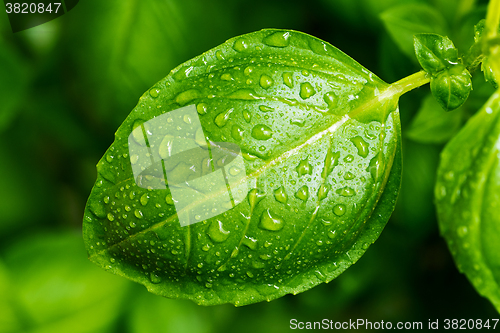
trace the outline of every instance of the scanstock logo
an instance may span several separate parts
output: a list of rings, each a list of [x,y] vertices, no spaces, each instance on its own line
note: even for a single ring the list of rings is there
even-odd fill
[[[11,28],[14,33],[34,27],[50,21],[63,15],[75,7],[79,0],[54,0],[50,1],[44,0],[29,1],[23,0],[4,0],[5,10],[9,19]]]
[[[129,155],[135,182],[137,186],[152,190],[170,190],[171,201],[175,206],[181,226],[189,225],[219,215],[241,203],[247,195],[248,189],[246,178],[246,172],[240,148],[237,144],[225,142],[214,142],[206,139],[195,105],[190,105],[163,114],[143,123],[135,123],[132,131],[128,138]]]

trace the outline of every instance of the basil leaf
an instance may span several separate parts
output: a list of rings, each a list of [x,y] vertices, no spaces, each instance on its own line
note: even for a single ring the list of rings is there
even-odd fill
[[[484,44],[481,39],[482,39],[483,35],[486,25],[486,20],[482,18],[474,27],[474,40],[477,45],[475,48],[477,54],[479,54],[478,57],[481,62],[481,70],[484,75],[485,81],[489,82],[496,90],[498,87],[498,82],[496,82],[491,62],[492,61],[490,56],[485,56],[483,48],[484,48]],[[500,27],[498,27],[498,31],[500,32]]]
[[[498,208],[500,204],[500,158],[500,148],[498,143],[500,136],[500,94],[497,90],[491,97],[481,110],[471,118],[461,131],[450,141],[442,152],[435,192],[440,231],[446,240],[459,270],[466,275],[479,293],[489,299],[500,312],[500,260],[499,256],[500,248]]]
[[[20,110],[21,103],[26,99],[29,76],[28,65],[19,54],[16,54],[15,50],[5,41],[4,41],[0,35],[0,98],[2,101],[2,112],[0,112],[0,132],[3,132],[10,124]]]
[[[406,137],[407,137],[414,141],[422,143],[429,143],[434,144],[445,143],[453,137],[461,128],[464,116],[463,112],[446,112],[432,95],[428,95],[424,100],[420,108],[405,133]]]
[[[414,37],[414,46],[417,59],[424,70],[429,73],[437,73],[458,63],[458,51],[448,37],[435,34],[425,33],[427,34],[416,34]]]
[[[103,268],[143,284],[153,293],[174,298],[187,298],[204,305],[227,303],[243,305],[277,298],[289,293],[296,294],[333,279],[356,261],[377,238],[394,208],[401,177],[399,113],[397,107],[399,93],[333,46],[303,33],[285,30],[263,30],[235,38],[179,66],[140,98],[139,103],[117,131],[115,141],[98,164],[98,178],[86,205],[83,232],[90,259]],[[224,169],[228,175],[238,177],[238,188],[229,183],[214,191],[212,182],[199,187],[194,197],[178,196],[180,188],[186,193],[192,178],[183,178],[188,172],[202,172],[202,178],[226,167],[222,158],[207,158],[202,171],[190,160],[169,169],[169,163],[179,163],[180,155],[172,154],[175,148],[174,137],[186,132],[186,140],[199,146],[188,151],[215,152],[237,146],[231,159],[237,163],[237,169]],[[229,202],[221,203],[229,192],[233,193]],[[146,158],[137,154],[147,146]],[[187,205],[179,209],[180,200]],[[178,169],[181,164],[192,168]],[[136,171],[148,174],[137,176]]]
[[[13,290],[11,280],[11,276],[9,276],[8,271],[3,262],[0,259],[0,292],[2,296],[0,300],[0,309],[3,311],[0,311],[0,332],[17,332],[21,331],[21,323],[20,318],[18,318],[15,312],[13,304],[15,304],[13,298]]]
[[[444,70],[432,77],[430,84],[431,92],[443,109],[450,111],[460,107],[467,99],[472,89],[471,75],[463,65],[459,64],[445,70]]]
[[[130,285],[124,280],[105,273],[89,263],[85,258],[85,250],[78,233],[48,233],[29,236],[20,240],[2,252],[6,268],[10,278],[11,293],[5,294],[5,299],[11,301],[7,308],[2,310],[3,314],[13,313],[13,318],[7,321],[0,316],[0,322],[14,327],[19,325],[14,320],[19,319],[21,328],[20,332],[66,332],[73,331],[78,327],[78,332],[103,332],[112,327],[119,315],[126,295]],[[1,326],[0,331],[5,328],[9,326]]]
[[[402,52],[412,59],[414,54],[413,35],[421,33],[435,33],[447,35],[447,24],[441,13],[434,8],[426,4],[420,3],[412,3],[398,6],[389,9],[381,14],[381,18],[387,30]]]

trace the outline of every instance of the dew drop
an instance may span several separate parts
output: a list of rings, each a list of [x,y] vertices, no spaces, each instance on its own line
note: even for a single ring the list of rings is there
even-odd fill
[[[261,217],[259,227],[266,230],[273,231],[277,231],[282,229],[284,225],[284,221],[281,218],[274,214],[268,209],[267,209],[262,213]]]
[[[218,50],[217,52],[216,50],[216,58],[219,60],[225,60],[224,56],[222,52],[223,51]]]
[[[267,89],[272,86],[273,82],[274,83],[273,79],[269,76],[265,74],[264,74],[262,75],[261,75],[259,83],[262,88]]]
[[[352,173],[348,171],[348,173],[347,171],[344,175],[344,179],[347,180],[351,180],[355,178],[355,175]]]
[[[135,154],[131,155],[130,158],[131,164],[136,164],[139,158],[139,155]]]
[[[271,255],[267,254],[263,254],[259,256],[262,260],[267,260],[271,259]]]
[[[225,73],[221,75],[221,80],[226,81],[230,81],[234,80],[231,74],[229,73]]]
[[[379,179],[381,177],[384,167],[384,161],[383,154],[379,153],[374,157],[372,158],[367,169],[367,170],[375,181]]]
[[[189,89],[177,95],[176,100],[176,101],[179,105],[183,106],[195,99],[202,97],[202,96],[201,92],[196,89]]]
[[[274,111],[274,109],[270,107],[264,105],[260,105],[259,108],[260,111],[265,112],[270,112]]]
[[[354,144],[358,151],[358,153],[361,157],[366,158],[368,154],[369,150],[369,144],[365,141],[364,141],[362,137],[358,136],[355,137],[350,139],[350,141]]]
[[[345,188],[337,189],[337,194],[338,194],[345,197],[350,197],[355,195],[356,194],[355,190],[349,187],[343,187]]]
[[[461,226],[457,228],[457,233],[459,237],[464,237],[466,236],[468,232],[468,228],[465,226]]]
[[[256,94],[254,90],[250,89],[239,89],[225,96],[226,98],[244,100],[258,100],[263,99],[265,98]]]
[[[290,42],[289,40],[290,36],[290,32],[275,32],[263,38],[263,43],[269,46],[276,47],[286,47],[288,46]]]
[[[314,88],[309,82],[301,83],[300,96],[302,99],[306,99],[314,95],[316,92]]]
[[[160,144],[158,149],[159,155],[160,155],[162,159],[166,159],[172,156],[172,153],[174,141],[174,137],[171,135],[165,135]]]
[[[323,97],[324,100],[327,104],[329,109],[333,109],[337,107],[338,101],[338,99],[335,93],[333,92],[327,92]]]
[[[296,168],[296,170],[298,174],[299,177],[301,177],[305,175],[311,175],[312,173],[313,166],[310,164],[307,157],[306,159],[302,160]]]
[[[277,201],[282,203],[285,204],[286,204],[287,200],[287,195],[284,187],[282,185],[281,187],[275,190],[274,192],[274,196]]]
[[[252,137],[253,137],[258,140],[267,140],[271,138],[273,134],[273,131],[268,126],[261,124],[254,126],[252,130]]]
[[[200,103],[196,106],[198,114],[203,115],[207,113],[208,109],[208,105],[205,103]]]
[[[327,235],[330,239],[334,239],[336,236],[336,231],[334,230],[330,230]]]
[[[354,160],[354,156],[349,154],[349,156],[348,154],[345,158],[344,156],[344,162],[349,163],[353,162]]]
[[[244,132],[242,128],[238,125],[233,125],[232,128],[231,134],[233,138],[237,141],[241,141],[243,138],[243,132]]]
[[[251,119],[251,113],[247,110],[246,109],[242,111],[243,116],[244,120],[248,123],[250,123]]]
[[[144,146],[146,145],[145,137],[143,133],[143,128],[144,120],[139,119],[135,121],[132,127],[133,128],[132,135],[134,139],[139,145]]]
[[[447,191],[446,192],[446,187],[444,186],[440,186],[439,190],[436,190],[436,198],[439,200],[443,199],[446,195]]]
[[[452,171],[450,171],[444,174],[444,178],[448,181],[453,181],[454,177],[454,172]]]
[[[254,260],[252,263],[252,267],[256,269],[260,269],[265,267],[265,264],[264,263],[260,261]]]
[[[146,206],[148,202],[149,198],[149,195],[146,193],[142,195],[140,199],[141,204],[144,206]]]
[[[249,75],[253,72],[254,68],[253,66],[249,66],[244,69],[244,73],[245,75]]]
[[[309,39],[309,46],[313,52],[322,55],[326,55],[328,54],[327,45],[322,41],[315,39]]]
[[[309,190],[307,186],[305,185],[304,185],[295,193],[295,197],[296,197],[301,200],[305,202],[309,197]]]
[[[100,218],[102,218],[106,217],[106,214],[104,206],[98,201],[96,200],[94,200],[90,202],[89,208],[91,212],[95,215]]]
[[[303,119],[291,119],[290,122],[290,124],[300,127],[303,127],[305,124],[305,120]]]
[[[152,98],[156,98],[158,97],[161,90],[158,88],[152,88],[149,92],[149,93]]]
[[[318,199],[321,200],[325,199],[326,198],[328,194],[330,189],[330,185],[328,184],[323,184],[319,187],[318,192]]]
[[[112,220],[113,222],[115,218],[113,214],[112,213],[108,213],[107,216],[108,220],[112,222]]]
[[[161,283],[162,280],[161,279],[158,275],[152,272],[150,274],[150,279],[151,283],[156,284]]]
[[[141,211],[137,209],[134,211],[134,215],[139,219],[142,219],[143,218],[143,214],[142,211]]]
[[[234,108],[231,108],[217,115],[214,121],[218,127],[224,127],[226,124],[229,118],[231,113],[234,111]]]
[[[174,202],[171,194],[168,194],[165,199],[166,203],[170,205],[174,205]]]
[[[216,220],[211,223],[211,224],[208,230],[208,235],[212,241],[220,243],[221,242],[223,242],[229,237],[230,231],[225,230],[222,221]]]
[[[331,149],[328,149],[327,155],[326,155],[324,163],[324,168],[322,174],[323,179],[327,179],[326,178],[333,170],[338,164],[338,163],[340,156],[340,152],[332,152]]]
[[[290,72],[284,72],[283,75],[282,74],[284,84],[290,88],[293,88],[293,74]]]
[[[176,80],[182,80],[188,77],[190,73],[194,68],[193,66],[184,66],[172,76]]]
[[[249,191],[248,198],[251,210],[253,211],[253,210],[258,203],[265,197],[265,193],[260,192],[258,189],[255,188]]]
[[[237,40],[236,40],[233,45],[233,49],[237,51],[237,52],[241,52],[245,51],[248,47],[249,46],[247,41],[245,39],[241,38]]]
[[[187,124],[191,124],[192,122],[192,120],[189,114],[185,114],[183,117],[183,121]]]
[[[130,222],[129,225],[131,228],[135,228],[136,227],[136,223],[134,222]]]
[[[346,212],[346,206],[342,204],[338,204],[333,207],[333,213],[338,216],[343,216]]]
[[[254,237],[250,237],[247,235],[246,234],[242,241],[242,244],[253,250],[256,250],[257,248],[257,239],[253,238]]]
[[[240,168],[236,166],[232,166],[229,170],[229,174],[232,176],[234,176],[238,175],[241,171],[241,169]]]

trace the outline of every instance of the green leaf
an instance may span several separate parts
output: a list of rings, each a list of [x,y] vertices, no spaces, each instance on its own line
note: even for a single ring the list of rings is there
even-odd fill
[[[443,35],[447,35],[446,21],[436,9],[428,5],[420,3],[412,3],[394,7],[382,13],[381,18],[387,30],[393,39],[400,48],[408,57],[413,58],[414,53],[413,40],[413,35],[420,33],[437,33]]]
[[[124,298],[130,285],[124,280],[108,274],[92,265],[85,259],[85,251],[79,233],[55,233],[51,234],[38,234],[21,239],[2,253],[10,280],[11,290],[9,297],[12,301],[10,305],[5,311],[14,313],[16,317],[20,319],[22,328],[19,332],[38,332],[42,333],[57,332],[109,332],[120,312]]]
[[[285,30],[264,30],[235,38],[179,66],[142,96],[137,106],[116,132],[116,139],[98,164],[98,178],[87,203],[83,227],[84,237],[90,259],[101,267],[111,266],[110,271],[143,284],[153,293],[174,298],[187,298],[204,305],[227,303],[243,305],[277,298],[289,293],[298,293],[334,278],[355,262],[377,238],[394,208],[400,182],[400,126],[397,106],[400,90],[393,89],[346,55],[329,44],[303,33]],[[194,193],[189,181],[206,178],[227,165],[213,154],[237,145],[230,158],[237,166],[227,167],[224,186],[214,188],[215,181],[200,185]],[[206,155],[204,167],[198,160],[188,160],[188,154],[180,155],[176,137],[184,137],[191,150]]]
[[[437,73],[458,63],[458,51],[448,37],[435,34],[425,33],[427,34],[416,34],[414,37],[414,46],[417,59],[424,70],[429,73]]]
[[[478,58],[481,63],[481,71],[483,72],[485,80],[488,82],[496,89],[498,88],[498,82],[496,82],[495,77],[493,70],[492,61],[495,61],[495,59],[491,60],[491,56],[484,55],[490,53],[485,51],[485,45],[488,41],[483,42],[482,39],[483,35],[486,25],[486,20],[482,18],[474,27],[474,40],[476,44],[474,48],[470,49],[476,51],[475,53],[479,54]],[[498,27],[498,31],[500,34],[500,27]],[[490,46],[493,47],[494,43]]]
[[[0,300],[0,333],[17,332],[21,331],[21,325],[20,318],[15,314],[13,295],[13,290],[11,281],[11,277],[9,276],[8,271],[3,262],[4,261],[0,261],[0,292],[2,296]]]
[[[455,135],[460,130],[464,116],[462,112],[446,112],[432,95],[428,95],[424,100],[418,112],[405,132],[406,137],[407,137],[414,141],[422,143],[431,143],[436,144],[445,143]]]
[[[2,101],[2,105],[0,115],[0,133],[8,127],[20,109],[22,102],[26,99],[28,84],[28,65],[18,53],[0,36],[0,100]]]
[[[193,303],[188,301],[183,301],[161,298],[149,293],[146,293],[141,290],[136,296],[131,304],[130,314],[127,315],[128,321],[127,329],[129,328],[128,332],[132,333],[153,332],[169,332],[188,333],[192,332],[207,333],[216,331],[213,326],[215,322],[212,317]]]
[[[136,96],[143,93],[147,88],[180,62],[188,59],[191,54],[197,54],[200,49],[212,44],[198,32],[207,30],[218,36],[219,31],[227,28],[220,16],[232,17],[223,11],[222,6],[201,9],[197,0],[173,1],[129,1],[111,0],[106,2],[98,1],[89,1],[78,5],[78,9],[71,13],[72,19],[67,21],[66,33],[63,40],[64,45],[69,45],[68,52],[76,65],[74,69],[75,84],[84,92],[88,92],[91,98],[82,98],[92,104],[86,108],[95,112],[94,118],[99,119],[121,121],[125,115],[115,111],[131,108],[136,102]]]
[[[435,196],[441,234],[446,239],[449,248],[460,271],[464,273],[479,293],[489,299],[500,313],[500,229],[499,211],[500,203],[500,148],[498,144],[500,137],[500,95],[497,90],[491,97],[481,110],[469,120],[465,127],[448,143],[442,153],[435,190]]]
[[[431,78],[430,85],[431,92],[443,109],[450,111],[460,107],[467,99],[472,89],[471,75],[463,65],[459,64],[447,70],[442,71]]]
[[[481,70],[484,74],[485,81],[488,82],[496,89],[498,88],[498,84],[495,79],[495,74],[494,76],[493,68],[490,63],[491,62],[491,58],[489,57],[485,57],[481,64]]]

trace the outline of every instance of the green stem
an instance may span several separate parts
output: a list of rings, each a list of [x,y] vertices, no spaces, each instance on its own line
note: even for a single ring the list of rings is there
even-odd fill
[[[486,36],[488,39],[492,39],[498,36],[498,29],[500,21],[500,0],[491,0],[488,6],[485,25],[486,29]]]
[[[491,67],[494,76],[497,83],[500,82],[500,46],[498,42],[499,33],[498,33],[500,21],[500,0],[491,0],[488,6],[486,18],[485,29],[485,33],[487,42],[491,41],[494,43],[486,43],[485,46],[487,49],[482,51],[489,56],[489,64]]]
[[[400,96],[408,92],[425,84],[430,82],[431,75],[423,70],[408,76],[390,85],[386,91],[391,94]]]

